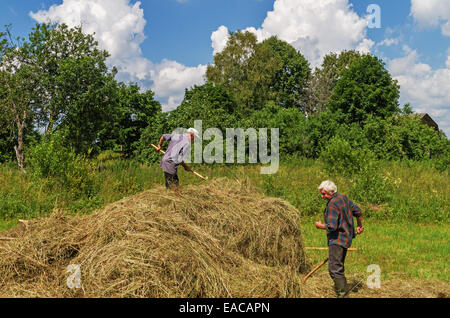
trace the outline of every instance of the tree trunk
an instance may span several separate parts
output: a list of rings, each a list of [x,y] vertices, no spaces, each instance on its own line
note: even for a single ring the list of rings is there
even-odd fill
[[[20,171],[25,171],[24,167],[25,155],[24,157],[23,146],[23,127],[19,127],[18,132],[18,145],[15,145],[14,148],[16,155],[17,160],[19,168],[22,170]]]
[[[22,121],[17,118],[16,117],[17,133],[17,145],[13,146],[15,151],[18,164],[18,165],[22,172],[25,172],[25,166],[24,143],[24,131],[25,125],[27,118],[27,114],[25,110],[24,112]]]
[[[45,133],[47,136],[51,134],[52,132],[53,127],[53,123],[54,119],[53,120],[54,115],[53,117],[53,113],[54,112],[50,111],[49,118],[49,122],[47,127]]]

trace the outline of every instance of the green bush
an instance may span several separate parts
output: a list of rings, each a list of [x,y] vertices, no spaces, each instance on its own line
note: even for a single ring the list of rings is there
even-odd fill
[[[336,175],[341,175],[350,179],[351,184],[350,193],[351,197],[358,201],[374,204],[380,204],[389,200],[392,192],[392,187],[389,181],[383,174],[380,168],[380,164],[375,155],[371,150],[364,147],[353,147],[348,141],[336,136],[331,139],[324,151],[322,151],[320,158],[327,172]]]
[[[69,191],[73,198],[78,198],[84,196],[91,196],[95,192],[94,185],[95,170],[85,158],[76,154],[73,150],[68,148],[65,144],[65,139],[63,133],[56,133],[50,136],[47,136],[40,141],[31,146],[28,152],[27,160],[32,172],[34,179],[39,182],[43,179],[47,180],[49,184],[55,184],[64,187]]]
[[[372,160],[368,160],[361,168],[360,172],[351,179],[350,196],[357,201],[375,204],[381,204],[391,200],[392,196],[393,187],[388,178],[384,176],[377,161]]]
[[[346,176],[351,176],[362,171],[362,170],[366,161],[373,159],[373,155],[370,151],[352,146],[348,141],[336,136],[329,141],[320,155],[320,159],[324,165],[326,171],[333,174],[340,174]]]

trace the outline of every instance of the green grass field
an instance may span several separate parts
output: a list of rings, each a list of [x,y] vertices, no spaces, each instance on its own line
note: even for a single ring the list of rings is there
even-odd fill
[[[370,218],[363,222],[365,232],[353,240],[352,247],[359,249],[355,251],[348,251],[346,262],[346,273],[350,276],[357,274],[364,276],[368,276],[367,267],[372,264],[379,265],[381,270],[381,278],[388,280],[399,275],[409,278],[418,278],[443,281],[450,284],[450,274],[448,266],[448,261],[450,253],[450,225],[418,224],[407,222],[393,222],[386,220],[381,221]],[[304,241],[306,246],[315,247],[326,247],[326,232],[316,229],[313,223],[320,218],[309,217],[303,217],[301,229]],[[307,254],[313,264],[318,264],[326,258],[328,252],[324,250],[306,250]]]
[[[322,213],[325,203],[320,197],[316,187],[326,178],[335,181],[339,192],[357,196],[362,199],[353,200],[363,208],[365,233],[355,239],[353,246],[360,249],[355,252],[349,252],[346,264],[346,273],[367,276],[367,265],[376,264],[380,266],[382,278],[389,279],[394,275],[402,275],[413,278],[437,280],[450,284],[450,273],[447,265],[450,254],[450,226],[447,221],[450,209],[450,185],[448,171],[439,172],[424,164],[403,164],[387,162],[381,164],[381,173],[390,186],[389,200],[375,204],[364,199],[364,193],[355,192],[357,179],[352,180],[339,175],[329,175],[317,161],[302,159],[293,159],[282,164],[276,175],[261,175],[259,166],[241,165],[192,165],[196,170],[210,179],[224,177],[242,179],[248,178],[252,184],[261,189],[266,195],[280,197],[288,201],[298,209],[301,215],[301,228],[305,246],[326,247],[325,232],[316,229],[312,223],[322,219]],[[17,220],[43,216],[51,212],[53,208],[61,208],[71,214],[88,213],[125,197],[163,183],[163,173],[157,164],[146,165],[124,160],[112,160],[103,162],[103,169],[93,171],[94,179],[90,195],[80,196],[49,179],[35,180],[29,174],[25,175],[18,172],[13,165],[0,165],[0,231],[7,230],[18,224]],[[182,186],[205,182],[180,168],[179,175]],[[307,254],[312,264],[320,263],[327,255],[327,251],[308,250]]]

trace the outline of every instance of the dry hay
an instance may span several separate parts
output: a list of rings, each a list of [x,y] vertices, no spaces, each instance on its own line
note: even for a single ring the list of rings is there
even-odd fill
[[[87,216],[70,217],[57,210],[50,217],[32,220],[4,234],[15,239],[0,242],[0,297],[301,297],[299,272],[309,270],[302,244],[298,211],[283,200],[264,196],[246,181],[240,182],[227,179],[218,179],[198,186],[191,186],[175,192],[158,187],[121,200]],[[67,266],[74,263],[80,266],[82,289],[67,288]]]

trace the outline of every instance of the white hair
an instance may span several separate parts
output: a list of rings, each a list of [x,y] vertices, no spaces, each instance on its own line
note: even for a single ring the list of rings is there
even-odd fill
[[[338,192],[337,191],[337,187],[334,182],[330,181],[331,180],[326,180],[321,183],[318,188],[319,191],[323,189],[324,190],[329,194]]]
[[[198,138],[199,138],[199,132],[194,128],[190,128],[185,132],[192,134],[196,135],[194,136]]]

